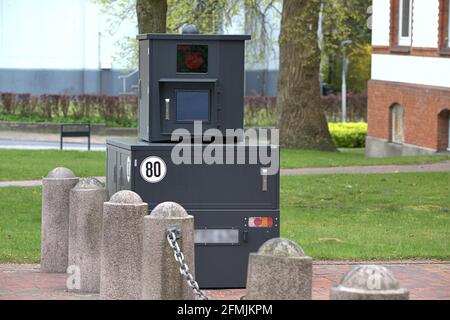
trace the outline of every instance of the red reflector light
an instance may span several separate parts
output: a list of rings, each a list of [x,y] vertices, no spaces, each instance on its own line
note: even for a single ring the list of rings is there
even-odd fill
[[[257,228],[271,228],[273,225],[273,218],[271,217],[250,217],[248,226],[250,227]]]

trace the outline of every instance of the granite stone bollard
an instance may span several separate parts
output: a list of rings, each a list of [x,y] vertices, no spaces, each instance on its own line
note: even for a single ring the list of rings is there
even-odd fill
[[[80,292],[98,293],[100,289],[100,259],[103,211],[103,204],[107,199],[107,193],[105,188],[101,182],[94,178],[82,178],[78,183],[70,192],[70,216],[69,220],[70,224],[69,231],[69,265],[79,266],[80,275]]]
[[[174,257],[174,253],[167,240],[167,228],[176,228],[180,233],[180,237],[178,243],[191,273],[195,276],[194,255],[194,218],[188,214],[182,206],[176,203],[170,202],[166,202],[160,204],[153,209],[150,215],[144,217],[144,230],[142,270],[143,281],[142,294],[142,299],[149,300],[193,300],[195,297],[192,291],[188,286],[184,278],[180,273],[179,266]]]
[[[119,191],[113,195],[109,201],[104,203],[102,226],[103,224],[102,238],[100,282],[100,299],[123,300],[137,300],[141,298],[142,280],[141,274],[142,264],[142,246],[143,218],[148,212],[148,205],[142,201],[139,195],[131,191]]]
[[[50,171],[47,176],[43,178],[42,185],[42,209],[41,242],[41,259],[40,268],[41,272],[58,273],[66,273],[68,265],[69,221],[69,198],[70,190],[77,184],[79,180],[72,171],[66,168],[59,167]]]
[[[394,275],[386,267],[375,265],[365,265],[361,266],[356,266],[342,278],[340,284],[330,289],[330,299],[333,300],[409,300],[409,292],[407,289],[401,288]]]
[[[312,295],[312,258],[306,256],[301,248],[297,244],[287,239],[277,238],[269,240],[262,245],[257,253],[251,253],[249,258],[246,300],[310,300]]]

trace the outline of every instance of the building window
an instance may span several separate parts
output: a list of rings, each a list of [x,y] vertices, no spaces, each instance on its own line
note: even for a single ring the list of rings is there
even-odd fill
[[[412,0],[399,0],[399,30],[398,45],[403,46],[411,46],[412,17]]]
[[[444,25],[445,23],[447,24],[445,27],[445,33],[444,43],[446,46],[446,48],[450,48],[450,0],[445,1],[447,2],[444,1],[444,6],[446,5],[445,11],[446,17],[444,17],[445,20]]]
[[[405,53],[409,53],[411,49],[412,42],[413,20],[413,8],[414,0],[390,0],[390,50],[393,52]]]
[[[439,34],[440,47],[441,51],[448,52],[450,52],[450,0],[440,0],[439,6],[440,5],[439,31],[440,35]]]
[[[438,116],[438,150],[441,151],[446,151],[444,150],[450,151],[450,134],[449,136],[450,128],[450,110],[446,109],[442,111],[441,111]]]
[[[391,107],[391,142],[402,144],[404,143],[404,108],[397,104],[395,104],[395,105]]]

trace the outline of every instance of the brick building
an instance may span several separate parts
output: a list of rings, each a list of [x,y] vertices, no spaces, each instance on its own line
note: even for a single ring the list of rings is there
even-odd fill
[[[373,0],[373,26],[372,43],[373,47],[372,64],[372,79],[369,83],[368,117],[369,127],[366,150],[367,156],[374,157],[426,154],[450,151],[450,46],[449,31],[450,9],[449,0]]]

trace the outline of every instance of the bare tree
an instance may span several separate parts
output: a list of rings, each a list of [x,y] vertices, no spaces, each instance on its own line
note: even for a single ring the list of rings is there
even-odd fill
[[[278,86],[277,111],[277,123],[280,130],[280,142],[282,146],[287,147],[321,150],[336,150],[331,138],[325,116],[321,106],[319,73],[320,69],[320,51],[318,47],[317,32],[320,9],[320,0],[283,0],[280,41],[280,64]]]

